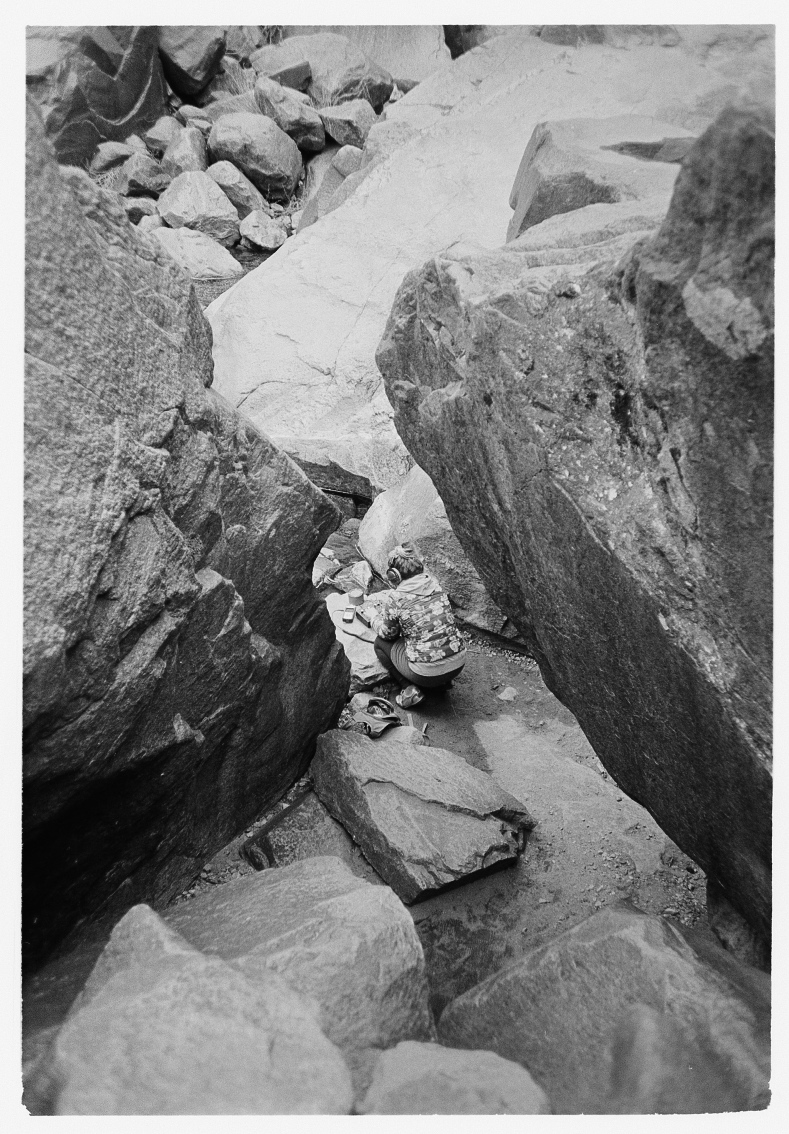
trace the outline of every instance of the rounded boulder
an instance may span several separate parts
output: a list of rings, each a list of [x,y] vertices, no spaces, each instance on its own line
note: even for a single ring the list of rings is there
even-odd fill
[[[302,172],[302,160],[297,144],[270,119],[261,114],[239,112],[224,115],[216,122],[209,135],[208,146],[213,161],[228,160],[238,167],[267,198],[287,200],[292,194]]]

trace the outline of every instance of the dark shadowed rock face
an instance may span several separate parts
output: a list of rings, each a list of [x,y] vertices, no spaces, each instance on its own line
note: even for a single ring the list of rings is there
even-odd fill
[[[25,943],[32,957],[43,955],[77,920],[105,903],[120,911],[138,900],[161,901],[179,890],[207,858],[298,777],[311,758],[314,736],[329,725],[347,686],[347,665],[335,640],[332,626],[310,583],[312,563],[339,515],[294,464],[212,390],[211,335],[188,280],[153,239],[134,231],[120,206],[78,170],[58,171],[34,108],[28,123],[25,571]]]
[[[765,938],[770,930],[771,759],[770,754],[773,168],[772,121],[731,109],[706,131],[684,161],[665,223],[653,239],[643,240],[613,269],[627,239],[627,205],[597,205],[542,222],[550,237],[539,252],[540,224],[498,254],[436,257],[402,284],[378,356],[399,433],[441,493],[452,526],[492,596],[529,639],[548,685],[574,712],[604,763],[623,789],[649,809],[669,835],[719,883],[732,903]]]
[[[158,29],[153,26],[130,28],[123,47],[108,27],[31,27],[27,29],[26,88],[39,104],[47,133],[61,163],[81,165],[90,160],[100,142],[108,140],[119,141],[152,125],[162,114],[165,96],[165,82],[157,51]]]

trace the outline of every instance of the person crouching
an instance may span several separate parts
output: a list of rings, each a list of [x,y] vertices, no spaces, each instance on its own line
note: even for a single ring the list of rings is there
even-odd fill
[[[395,699],[401,707],[408,708],[420,702],[424,696],[420,690],[447,687],[462,670],[466,660],[466,651],[450,607],[449,598],[433,575],[427,572],[416,548],[409,542],[395,547],[389,554],[386,575],[393,588],[379,612],[371,621],[371,627],[377,635],[374,644],[376,656],[399,686],[407,685]]]

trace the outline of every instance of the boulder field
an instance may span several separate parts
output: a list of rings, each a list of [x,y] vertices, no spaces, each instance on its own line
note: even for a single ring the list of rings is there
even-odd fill
[[[27,242],[24,722],[25,947],[31,958],[47,952],[79,919],[101,907],[122,910],[135,902],[165,900],[195,875],[203,861],[297,778],[311,758],[315,736],[329,726],[347,691],[348,670],[328,616],[311,585],[312,561],[341,518],[335,508],[270,441],[212,390],[211,335],[188,280],[151,236],[135,232],[120,205],[79,170],[58,170],[35,106],[29,107],[27,144]]]
[[[686,28],[673,47],[633,30],[616,44],[585,42],[580,46],[549,42],[522,28],[498,37],[437,70],[387,110],[385,120],[373,126],[366,143],[365,176],[354,175],[353,192],[338,208],[303,230],[206,310],[213,329],[217,388],[261,426],[291,455],[310,464],[310,475],[322,487],[320,467],[335,464],[368,479],[376,489],[390,487],[409,471],[408,456],[396,430],[373,356],[403,274],[449,246],[473,243],[492,250],[504,242],[511,215],[507,200],[525,148],[538,122],[560,118],[605,118],[632,114],[657,119],[676,133],[699,134],[726,104],[753,89],[771,88],[773,42],[769,28],[744,28],[739,36],[722,27]],[[286,44],[318,37],[297,37]],[[659,74],[659,83],[644,79]]]
[[[771,112],[728,109],[702,135],[683,160],[667,216],[655,236],[631,231],[641,202],[597,203],[548,218],[498,252],[474,255],[454,248],[405,277],[377,355],[399,433],[439,491],[454,531],[495,600],[527,637],[548,686],[571,709],[616,782],[653,813],[663,829],[703,868],[758,935],[768,940],[771,920],[771,639],[774,140]]]

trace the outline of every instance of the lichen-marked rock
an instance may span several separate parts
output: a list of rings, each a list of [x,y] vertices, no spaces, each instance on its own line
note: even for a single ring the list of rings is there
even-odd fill
[[[146,195],[157,196],[169,186],[171,178],[154,158],[141,154],[133,154],[120,168],[118,177],[114,184],[116,191],[126,196],[133,195]]]
[[[324,128],[318,112],[286,87],[261,74],[255,83],[254,90],[255,99],[261,112],[275,121],[278,126],[293,139],[301,150],[307,152],[321,152],[325,145],[325,137]]]
[[[156,121],[154,125],[144,132],[143,139],[149,151],[159,158],[168,147],[182,135],[184,127],[175,116],[165,115]]]
[[[403,1041],[379,1056],[368,1093],[357,1107],[359,1114],[447,1115],[458,1114],[551,1114],[550,1104],[544,1092],[520,1064],[504,1059],[490,1051],[469,1051],[412,1041]]]
[[[223,27],[206,25],[194,26],[159,26],[159,50],[165,75],[172,89],[184,99],[189,99],[198,94],[216,74],[225,51],[225,32]]]
[[[376,123],[376,116],[369,102],[364,99],[355,99],[336,106],[324,107],[320,112],[321,120],[328,135],[341,146],[352,145],[362,150],[371,127]]]
[[[213,161],[228,160],[235,164],[268,199],[287,200],[292,194],[302,172],[302,162],[299,150],[294,141],[278,127],[273,120],[261,114],[241,112],[224,115],[216,121],[209,136],[209,150]]]
[[[452,1001],[440,1016],[439,1037],[446,1045],[491,1050],[526,1067],[549,1096],[556,1113],[606,1113],[613,1073],[615,1092],[624,1097],[631,1072],[616,1068],[614,1058],[624,1055],[622,1029],[634,1004],[643,1004],[680,1036],[694,1063],[683,1075],[684,1083],[703,1081],[710,1066],[728,1066],[730,1090],[722,1097],[706,1096],[712,1110],[765,1108],[769,1100],[769,977],[739,966],[724,953],[720,968],[701,959],[674,927],[661,918],[648,916],[623,903],[600,911],[547,944],[536,949]],[[668,1087],[663,1102],[681,1101],[682,1083]]]
[[[167,225],[173,229],[187,227],[203,233],[226,247],[234,245],[239,240],[239,219],[237,211],[215,181],[202,171],[190,171],[179,174],[158,200],[157,209]]]
[[[212,164],[205,170],[208,174],[219,186],[237,210],[239,216],[242,220],[252,212],[259,209],[265,211],[269,208],[264,197],[232,162],[223,160]]]
[[[109,917],[140,901],[165,903],[194,878],[203,864],[298,778],[311,757],[316,732],[326,728],[344,700],[349,671],[328,618],[310,583],[311,563],[340,519],[336,510],[288,458],[212,390],[211,336],[188,278],[160,245],[187,230],[141,233],[130,224],[120,202],[79,169],[58,169],[34,106],[28,115],[27,184],[25,444],[26,448],[24,662],[24,938],[27,963],[41,961],[74,925],[101,907]]]
[[[379,1052],[405,1039],[430,1040],[435,1035],[428,1004],[423,951],[409,913],[388,887],[370,884],[355,876],[338,858],[316,857],[227,884],[173,908],[164,919],[200,951],[222,957],[253,982],[260,972],[275,971],[300,993],[319,1003],[321,1025],[326,1036],[341,1049],[352,1072],[357,1090],[367,1088],[371,1063]]]
[[[252,245],[264,251],[272,252],[283,245],[287,236],[281,224],[274,220],[264,210],[255,210],[247,215],[240,225],[240,234],[242,238]]]
[[[435,748],[425,750],[391,741],[386,735],[374,741],[350,731],[333,730],[320,737],[311,771],[317,795],[358,844],[377,871],[404,901],[410,902],[462,880],[472,878],[498,864],[515,861],[534,822],[524,804],[499,787],[491,777],[448,750]]]
[[[207,150],[205,137],[200,130],[192,126],[187,126],[176,140],[169,145],[162,156],[161,165],[162,170],[174,178],[185,172],[205,172],[207,165]]]
[[[118,924],[53,1044],[46,1062],[46,1073],[57,1083],[51,1111],[59,1115],[278,1114],[344,1114],[352,1103],[350,1075],[339,1050],[321,1033],[315,1003],[303,997],[275,973],[262,969],[250,980],[222,959],[201,955],[146,905],[133,907]]]
[[[175,229],[161,227],[156,229],[155,236],[165,251],[191,279],[197,280],[239,278],[245,273],[243,267],[224,247],[211,237],[202,232],[184,227]]]

